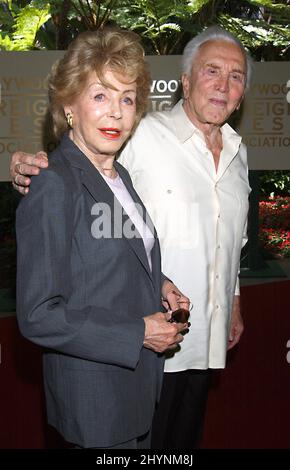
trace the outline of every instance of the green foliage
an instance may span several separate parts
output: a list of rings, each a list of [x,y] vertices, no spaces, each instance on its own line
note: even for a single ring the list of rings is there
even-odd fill
[[[208,4],[212,3],[211,0],[192,0],[187,2],[189,7],[191,8],[191,12],[192,14],[196,14],[200,12],[202,8],[206,6]]]
[[[49,4],[42,2],[42,5],[39,5],[39,2],[32,2],[22,8],[20,8],[12,2],[7,2],[7,7],[6,11],[1,12],[0,21],[2,22],[6,21],[5,25],[7,29],[6,31],[1,28],[0,37],[0,48],[3,50],[17,50],[19,51],[33,49],[37,47],[36,40],[37,33],[43,24],[47,22],[50,17]]]
[[[14,31],[13,34],[13,39],[14,45],[17,50],[22,50],[33,49],[36,44],[36,35],[38,31],[45,22],[50,18],[49,7],[48,5],[41,10],[37,8],[28,5],[15,17],[15,23],[13,26]]]
[[[119,1],[118,10],[112,11],[112,19],[120,26],[134,30],[142,36],[147,53],[168,54],[180,54],[186,42],[204,28],[212,24],[219,24],[238,36],[241,41],[250,51],[257,60],[270,60],[285,59],[289,58],[290,30],[289,26],[290,12],[290,4],[275,3],[269,0],[257,1],[247,0],[232,2],[219,0],[183,0],[179,1],[159,0],[134,0],[132,1]]]
[[[159,54],[170,54],[175,52],[177,46],[186,30],[185,23],[191,15],[192,9],[187,0],[174,0],[170,1],[164,0],[133,0],[133,2],[129,1],[120,2],[118,10],[113,12],[112,18],[116,23],[122,27],[134,30],[142,36],[149,52]]]
[[[247,15],[236,15],[230,16],[225,13],[221,18],[222,24],[239,37],[243,44],[249,49],[256,60],[268,60],[287,59],[287,51],[289,55],[290,31],[289,27],[290,13],[290,4],[277,3],[269,0],[249,0],[245,3],[248,3],[251,13]]]
[[[117,8],[120,1],[118,0],[98,0],[94,1],[80,0],[71,1],[71,8],[72,8],[88,30],[96,29],[104,25],[108,20],[112,12],[115,7]]]
[[[276,3],[270,0],[248,0],[248,3],[256,6],[268,9],[271,11],[271,15],[278,15],[277,19],[279,20],[281,19],[281,15],[286,18],[290,19],[289,2],[282,4],[284,3]]]
[[[290,44],[290,29],[280,24],[269,23],[261,18],[258,19],[254,18],[252,19],[234,18],[228,15],[220,15],[219,20],[221,26],[233,33],[254,56],[260,61],[261,58],[271,60],[274,58],[269,55],[269,47],[275,49],[276,60],[283,57]],[[269,57],[266,56],[267,53]]]
[[[275,197],[278,195],[281,196],[290,196],[290,170],[276,170],[274,171],[263,171],[260,176],[260,185],[261,193],[266,196]]]
[[[235,34],[249,50],[256,60],[290,60],[290,1],[250,0],[241,0],[234,2],[226,0],[62,0],[51,0],[49,4],[45,1],[39,0],[28,1],[24,0],[15,1],[0,2],[0,48],[7,50],[24,50],[36,48],[64,49],[80,31],[96,29],[110,21],[122,27],[136,31],[142,38],[146,52],[150,54],[180,54],[188,40],[206,27],[212,24],[219,24]]]

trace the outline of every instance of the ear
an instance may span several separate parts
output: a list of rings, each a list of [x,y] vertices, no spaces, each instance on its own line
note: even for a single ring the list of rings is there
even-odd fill
[[[245,96],[243,93],[242,97],[241,97],[239,102],[236,108],[237,112],[239,110],[242,103],[244,99],[244,95]]]
[[[65,116],[69,115],[67,114],[72,114],[73,112],[71,106],[64,106],[63,108]]]
[[[183,94],[185,100],[186,99],[189,97],[190,83],[189,79],[187,74],[183,74],[181,77],[182,86],[183,90]]]

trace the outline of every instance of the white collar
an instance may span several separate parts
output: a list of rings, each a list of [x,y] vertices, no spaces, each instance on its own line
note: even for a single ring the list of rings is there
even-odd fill
[[[173,107],[170,113],[173,123],[175,130],[176,135],[180,142],[184,143],[188,140],[195,134],[200,135],[204,141],[203,133],[191,122],[183,108],[183,100],[179,100],[177,104]],[[223,139],[223,144],[227,146],[228,150],[232,149],[231,153],[236,153],[242,139],[229,124],[225,123],[221,128],[221,131]]]

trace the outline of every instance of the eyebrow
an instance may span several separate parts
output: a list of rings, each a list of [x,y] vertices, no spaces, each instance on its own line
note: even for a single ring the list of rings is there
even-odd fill
[[[108,86],[104,84],[101,82],[94,82],[89,85],[88,84],[88,88],[90,88],[95,85],[100,86],[106,89],[112,89],[118,91],[122,91],[118,89],[117,88]],[[131,92],[136,94],[137,92],[137,90],[132,89],[128,89],[126,90],[125,90],[121,93],[127,93]]]
[[[123,93],[131,93],[129,92],[133,93],[137,93],[137,90],[129,89],[128,90],[124,90]]]
[[[244,70],[238,69],[234,69],[230,72],[233,72],[238,73],[242,75],[246,75],[246,72],[242,71]]]
[[[207,63],[206,62],[205,67],[211,67],[215,69],[219,69],[222,67],[216,64],[211,63]],[[231,72],[238,73],[242,75],[246,75],[246,74],[243,70],[236,68],[232,70],[231,71]]]

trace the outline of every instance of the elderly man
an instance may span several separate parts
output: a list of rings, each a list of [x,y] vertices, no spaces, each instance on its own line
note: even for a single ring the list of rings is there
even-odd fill
[[[226,122],[233,112],[240,107],[250,75],[251,62],[240,42],[229,33],[218,27],[210,27],[187,44],[183,54],[182,84],[184,97],[171,111],[149,114],[144,118],[120,157],[120,161],[130,172],[134,185],[149,211],[157,228],[161,243],[163,270],[192,301],[191,327],[183,342],[174,353],[170,353],[166,361],[163,390],[159,406],[156,412],[153,428],[153,448],[181,449],[197,447],[200,439],[212,369],[225,368],[226,351],[237,344],[243,331],[243,323],[240,311],[238,270],[241,249],[246,240],[246,227],[249,189],[246,150],[239,136]],[[22,193],[27,192],[30,179],[22,175],[38,174],[39,168],[48,164],[41,156],[35,157],[18,152],[13,156],[11,170],[14,183]]]

